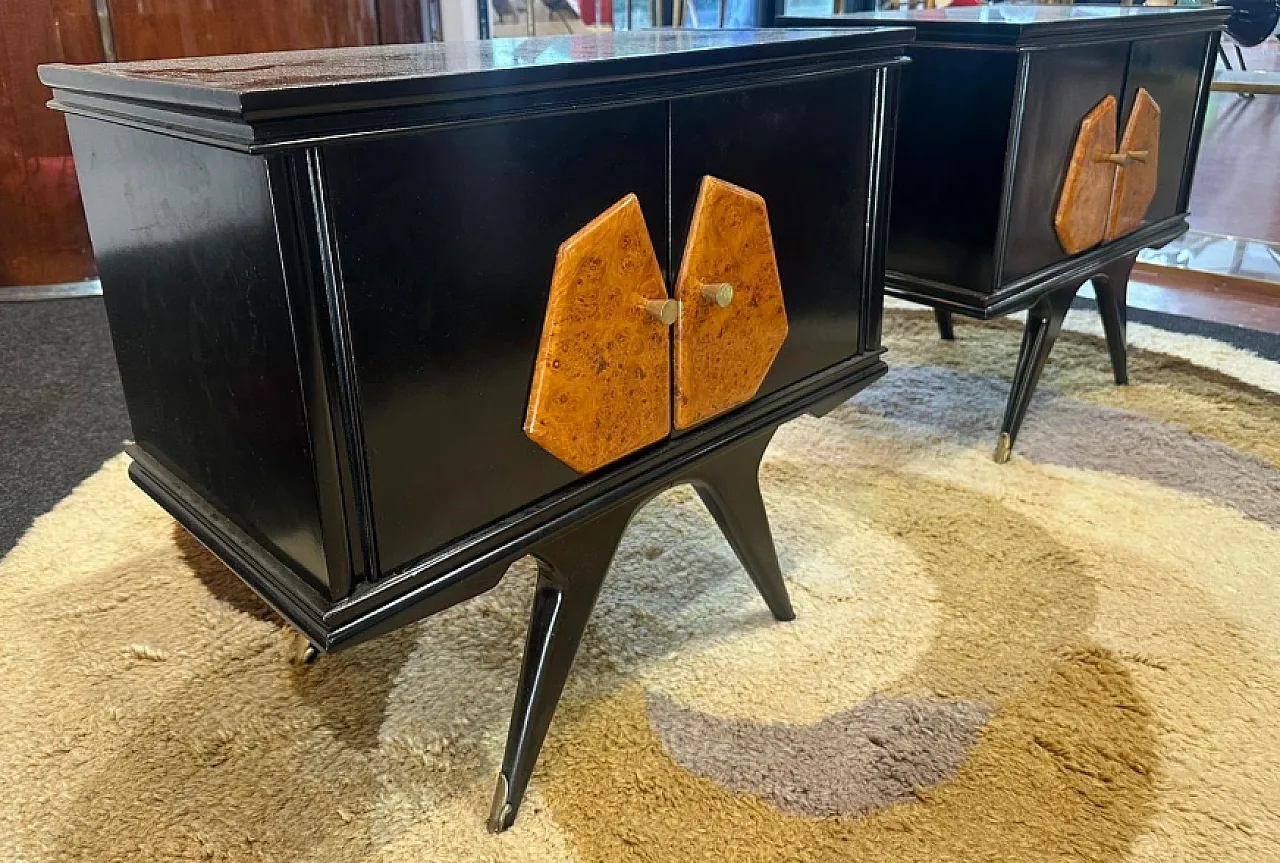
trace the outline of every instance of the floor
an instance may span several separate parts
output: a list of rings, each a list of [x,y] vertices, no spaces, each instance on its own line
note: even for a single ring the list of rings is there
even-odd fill
[[[1280,243],[1246,237],[1200,231],[1193,229],[1161,248],[1143,250],[1138,258],[1142,263],[1191,272],[1195,272],[1265,283],[1274,291],[1280,291]]]
[[[1248,100],[1234,93],[1213,93],[1210,99],[1190,203],[1192,229],[1199,232],[1280,242],[1280,161],[1277,152],[1280,141],[1280,95],[1260,95]],[[1280,40],[1272,38],[1262,45],[1244,50],[1248,68],[1280,71]],[[1228,55],[1236,65],[1234,49],[1228,48]]]
[[[1144,268],[1136,268],[1129,289],[1129,308],[1181,316],[1221,324],[1246,328],[1280,335],[1280,291],[1271,291],[1267,287],[1238,280],[1212,277],[1197,273],[1168,272],[1162,269]],[[1091,299],[1092,291],[1086,286],[1080,295]]]
[[[37,516],[49,510],[106,459],[119,452],[130,431],[101,297],[33,302],[0,303],[0,441],[0,535],[0,558],[4,555]]]
[[[1139,259],[1141,263],[1257,281],[1280,286],[1280,159],[1276,159],[1276,146],[1280,138],[1280,94],[1258,94],[1248,99],[1235,92],[1212,92],[1210,97],[1189,207],[1190,232],[1161,249],[1144,251]],[[1280,40],[1270,39],[1261,45],[1242,50],[1249,72],[1280,73]],[[1225,49],[1234,69],[1240,68],[1233,44]],[[1218,62],[1219,74],[1226,69]]]

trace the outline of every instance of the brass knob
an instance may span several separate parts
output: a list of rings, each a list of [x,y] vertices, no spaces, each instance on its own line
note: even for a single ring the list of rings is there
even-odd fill
[[[645,311],[662,324],[669,326],[675,323],[679,313],[679,302],[672,299],[664,299],[660,300],[646,300],[644,304]]]
[[[703,298],[722,308],[728,307],[731,303],[733,298],[734,292],[733,286],[728,283],[704,284],[701,289],[701,294]]]

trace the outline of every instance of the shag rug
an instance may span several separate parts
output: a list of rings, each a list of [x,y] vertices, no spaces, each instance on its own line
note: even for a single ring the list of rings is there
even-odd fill
[[[614,564],[517,825],[490,837],[483,827],[505,734],[535,573],[525,560],[492,592],[435,618],[307,667],[290,664],[296,644],[279,619],[127,480],[125,458],[116,456],[37,522],[0,565],[0,858],[6,861],[280,860],[296,861],[1216,861],[1280,861],[1280,366],[1219,342],[1132,325],[1131,386],[1113,387],[1095,315],[1073,311],[1009,465],[990,460],[1019,338],[1018,324],[957,322],[958,342],[938,342],[929,315],[895,308],[887,318],[890,376],[823,419],[797,419],[778,434],[762,467],[762,485],[798,620],[776,624],[690,489],[668,491],[637,514]]]

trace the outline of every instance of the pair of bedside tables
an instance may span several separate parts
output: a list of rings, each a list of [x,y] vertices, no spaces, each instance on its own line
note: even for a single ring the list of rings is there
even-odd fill
[[[68,121],[134,435],[131,476],[308,638],[316,652],[348,647],[490,590],[518,557],[534,555],[540,568],[511,725],[489,822],[498,831],[513,823],[600,586],[628,520],[642,504],[673,484],[693,483],[776,618],[793,617],[758,486],[758,464],[777,426],[803,412],[824,413],[882,375],[882,289],[978,316],[1045,307],[1044,341],[1067,288],[1102,269],[1119,285],[1118,260],[1180,231],[1209,67],[1190,45],[1212,48],[1220,15],[1171,12],[1168,25],[1133,15],[1096,50],[1077,23],[1023,26],[1000,50],[950,51],[900,26],[755,31],[661,31],[41,69]],[[1161,128],[1111,153],[1103,115],[1071,159],[1079,116],[1112,93],[1117,121],[1142,87],[1161,105]],[[966,171],[935,176],[920,167],[929,113],[970,119],[952,130],[965,153]],[[1112,197],[1144,196],[1156,184],[1145,222],[1110,240]],[[1061,248],[1052,210],[1062,199],[1071,242],[1086,242],[1104,210],[1101,244],[1071,254]],[[931,99],[927,76],[937,73],[963,92]],[[1055,188],[1066,170],[1081,175],[1068,195]],[[1047,345],[1023,355],[1037,376]],[[1063,92],[1060,111],[1030,97]],[[889,221],[895,140],[900,162]]]

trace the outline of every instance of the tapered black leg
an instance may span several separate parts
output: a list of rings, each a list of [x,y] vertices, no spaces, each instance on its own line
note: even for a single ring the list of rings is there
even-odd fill
[[[935,308],[933,312],[939,333],[941,339],[950,341],[955,339],[952,312]]]
[[[493,832],[502,832],[514,822],[584,631],[612,559],[630,518],[644,500],[637,497],[536,546],[533,552],[538,561],[538,581],[505,753],[487,826]],[[694,485],[776,618],[787,621],[795,617],[784,585],[758,483],[759,463],[776,429],[770,429],[707,458],[674,479]]]
[[[1007,462],[1048,356],[1059,333],[1068,310],[1080,286],[1079,284],[1042,296],[1028,311],[1018,362],[994,457],[998,463]]]
[[[1094,277],[1092,281],[1103,325],[1116,384],[1123,385],[1128,383],[1126,338],[1127,320],[1127,289],[1132,268],[1136,260],[1136,255],[1118,260],[1110,264]]]
[[[514,822],[590,615],[619,541],[639,502],[619,506],[538,546],[534,553],[538,561],[538,581],[503,762],[488,823],[490,832],[502,832]]]
[[[692,478],[693,485],[714,518],[776,619],[786,621],[795,617],[781,572],[758,482],[759,464],[775,430],[771,429],[707,460]]]

